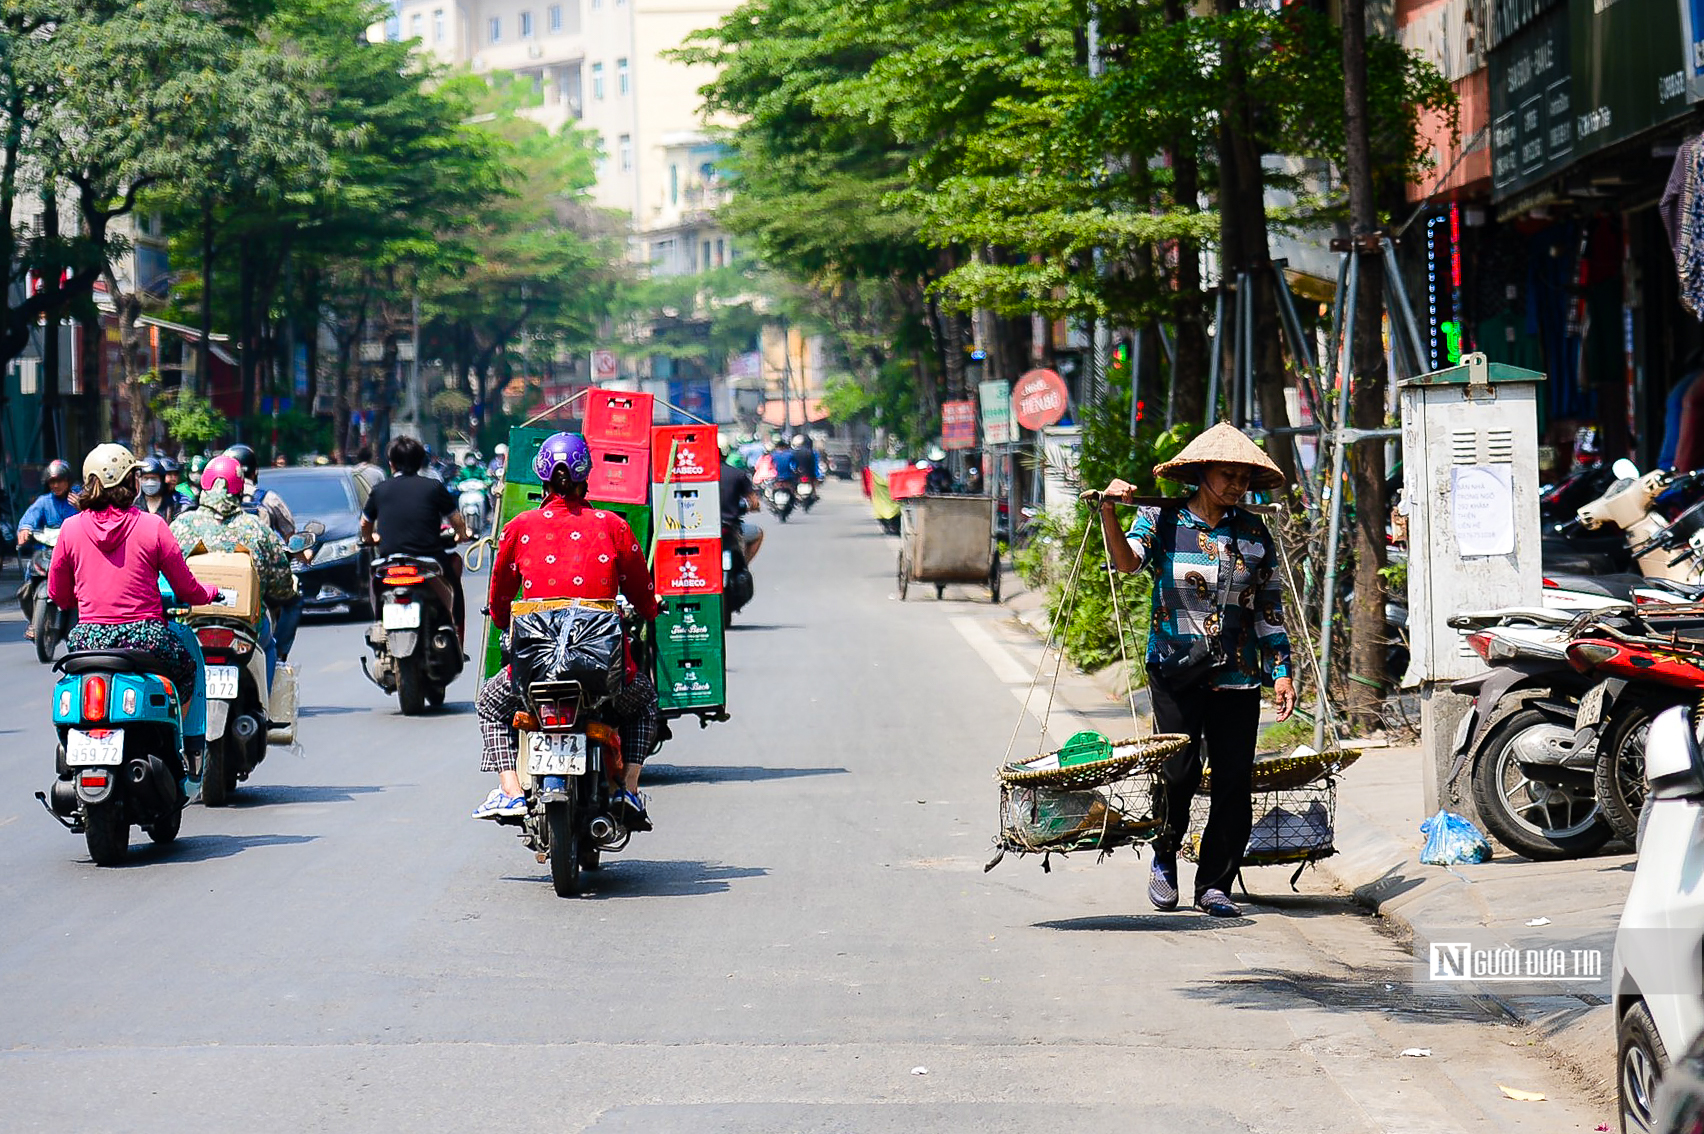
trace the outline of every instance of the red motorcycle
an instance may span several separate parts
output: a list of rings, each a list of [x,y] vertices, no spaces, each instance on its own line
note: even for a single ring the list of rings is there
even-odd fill
[[[1645,795],[1645,745],[1652,721],[1667,707],[1697,705],[1704,696],[1704,605],[1678,605],[1662,608],[1647,606],[1641,610],[1642,633],[1627,632],[1599,620],[1590,621],[1570,642],[1566,652],[1575,670],[1603,678],[1582,697],[1575,718],[1575,749],[1595,742],[1594,784],[1600,808],[1617,836],[1634,840]]]

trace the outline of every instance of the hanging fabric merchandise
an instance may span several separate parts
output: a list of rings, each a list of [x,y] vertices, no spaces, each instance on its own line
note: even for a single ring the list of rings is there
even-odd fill
[[[1684,157],[1684,173],[1679,196],[1678,236],[1675,251],[1681,302],[1695,317],[1704,319],[1704,147],[1695,139],[1682,147],[1677,159],[1677,168]]]

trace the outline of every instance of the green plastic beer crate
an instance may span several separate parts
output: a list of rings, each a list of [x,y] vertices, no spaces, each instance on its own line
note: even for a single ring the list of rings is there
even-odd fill
[[[509,449],[505,467],[505,480],[511,486],[522,484],[538,486],[540,482],[533,469],[533,462],[544,441],[555,433],[561,431],[559,426],[515,427],[511,429],[508,443]]]
[[[659,706],[662,711],[709,709],[725,705],[726,674],[723,653],[719,648],[703,647],[671,647],[659,644],[657,651],[656,678],[659,696]]]
[[[539,507],[542,502],[545,490],[537,481],[530,481],[523,482],[505,482],[502,499],[502,516],[505,521],[524,511]]]
[[[660,647],[679,652],[710,648],[720,653],[724,650],[723,595],[670,596],[665,601],[668,608],[656,621],[656,639]]]
[[[629,504],[597,503],[598,507],[617,513],[625,519],[636,537],[641,553],[649,561],[652,538],[652,510],[649,504]]]

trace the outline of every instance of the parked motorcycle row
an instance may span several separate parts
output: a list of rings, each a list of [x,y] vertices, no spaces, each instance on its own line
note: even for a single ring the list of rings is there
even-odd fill
[[[1512,850],[1539,860],[1589,855],[1612,838],[1634,839],[1645,794],[1645,745],[1652,721],[1668,707],[1697,705],[1704,691],[1704,474],[1640,473],[1628,461],[1607,469],[1589,468],[1544,493],[1551,509],[1544,540],[1544,606],[1461,613],[1450,621],[1490,669],[1452,687],[1473,701],[1456,734],[1452,785],[1466,777],[1477,812],[1490,832]],[[1553,513],[1575,501],[1573,517],[1562,521]]]

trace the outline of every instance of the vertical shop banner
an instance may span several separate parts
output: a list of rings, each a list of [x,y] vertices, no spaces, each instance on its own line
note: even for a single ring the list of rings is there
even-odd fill
[[[1572,99],[1568,6],[1553,7],[1504,38],[1489,55],[1493,200],[1502,199],[1564,168],[1574,157],[1575,124]]]
[[[968,400],[942,402],[942,447],[947,450],[968,450],[976,447],[977,418],[976,402]]]
[[[991,446],[1012,443],[1010,386],[1006,381],[984,381],[977,385],[984,445]]]

